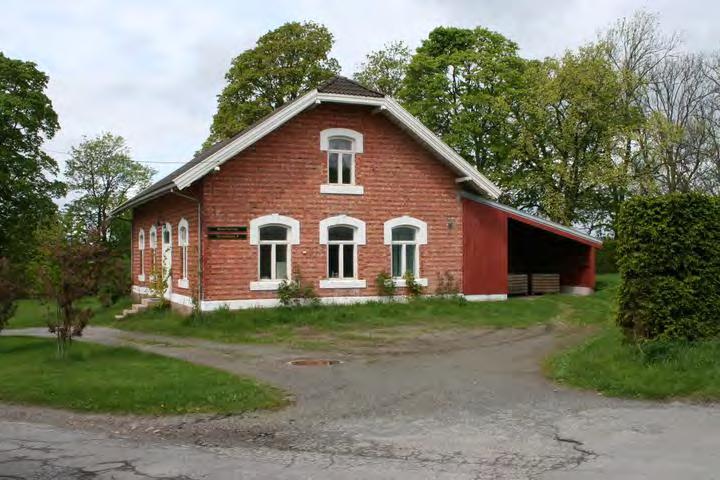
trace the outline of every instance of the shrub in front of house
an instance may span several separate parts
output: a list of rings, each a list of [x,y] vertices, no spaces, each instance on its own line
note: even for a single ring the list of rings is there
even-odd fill
[[[631,340],[693,340],[720,335],[720,200],[704,194],[688,193],[636,198],[625,203],[618,218],[618,266],[621,277],[617,323]]]
[[[284,280],[278,288],[278,297],[281,305],[288,307],[307,306],[317,306],[320,302],[317,294],[312,284],[304,282],[301,275],[297,273],[292,280]]]

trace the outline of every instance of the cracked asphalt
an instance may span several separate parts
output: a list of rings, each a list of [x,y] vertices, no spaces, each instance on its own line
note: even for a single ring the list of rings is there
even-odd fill
[[[541,358],[567,340],[567,332],[540,327],[521,330],[507,329],[418,335],[413,341],[374,351],[352,350],[330,355],[345,362],[331,367],[289,367],[286,360],[313,355],[274,347],[220,345],[198,340],[174,339],[90,327],[86,340],[109,344],[128,344],[146,350],[261,378],[294,393],[295,405],[281,411],[224,416],[144,417],[79,414],[44,408],[0,405],[0,479],[136,479],[310,478],[317,479],[598,479],[602,478],[655,479],[720,479],[720,408],[713,405],[644,402],[613,399],[551,385],[540,373]]]

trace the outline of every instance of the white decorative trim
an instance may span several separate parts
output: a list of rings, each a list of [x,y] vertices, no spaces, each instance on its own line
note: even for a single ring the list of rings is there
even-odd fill
[[[188,289],[189,287],[189,279],[185,278],[180,278],[177,283],[179,288],[183,288]]]
[[[480,301],[507,301],[507,294],[479,294],[475,295],[471,294],[472,295],[464,295],[464,298],[469,301],[477,302]]]
[[[157,230],[156,225],[152,225],[149,230],[149,245],[151,249],[156,249],[157,247]]]
[[[251,291],[274,291],[278,290],[283,280],[261,280],[259,281],[254,281],[250,282],[250,286],[249,287]]]
[[[147,287],[143,286],[133,285],[132,288],[132,292],[137,294],[144,295],[149,295],[153,292]]]
[[[584,296],[591,295],[595,290],[589,287],[577,286],[561,285],[560,289],[562,293]]]
[[[138,249],[140,250],[144,250],[145,248],[145,234],[144,229],[140,228],[139,232],[138,233]]]
[[[144,274],[140,274],[137,276],[138,280],[139,281],[144,282],[145,280],[145,276]]]
[[[353,148],[354,153],[363,153],[364,150],[363,145],[363,135],[356,131],[344,128],[329,128],[320,132],[320,150],[325,151],[329,150],[329,139],[335,137],[344,137],[352,139],[354,143]]]
[[[333,226],[345,225],[353,227],[355,230],[355,235],[354,242],[359,245],[366,245],[366,225],[364,221],[343,214],[323,219],[319,223],[319,243],[322,245],[328,245],[328,229]]]
[[[178,240],[178,246],[185,246],[189,245],[189,240],[190,232],[189,225],[188,221],[184,218],[180,218],[182,219],[178,222],[177,236]],[[180,231],[182,227],[185,227],[187,236],[186,243],[182,244],[180,236]]]
[[[366,288],[366,280],[354,279],[320,279],[320,289],[353,289]]]
[[[411,226],[417,229],[416,241],[414,242],[420,245],[424,245],[428,243],[427,223],[418,219],[408,216],[403,216],[388,220],[384,224],[384,243],[389,246],[392,242],[392,229],[401,226]]]
[[[393,278],[392,281],[394,286],[397,287],[406,287],[407,285],[405,278]],[[428,286],[428,279],[426,278],[416,278],[414,282],[421,286],[426,287]]]
[[[193,299],[189,296],[176,293],[171,293],[168,298],[170,302],[180,305],[191,307],[193,306]]]
[[[275,213],[273,214],[267,215],[255,218],[250,221],[250,245],[259,245],[259,229],[264,226],[271,225],[283,225],[289,228],[288,242],[291,244],[300,244],[300,223],[293,218]]]
[[[320,193],[324,194],[347,195],[364,195],[364,187],[359,185],[339,184],[320,184]]]

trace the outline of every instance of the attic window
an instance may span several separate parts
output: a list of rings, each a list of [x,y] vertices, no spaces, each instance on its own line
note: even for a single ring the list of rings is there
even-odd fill
[[[323,130],[320,136],[321,150],[327,151],[327,169],[326,183],[321,186],[321,193],[342,194],[360,194],[364,192],[362,186],[357,185],[356,178],[356,154],[363,152],[363,134],[347,129],[335,128]]]

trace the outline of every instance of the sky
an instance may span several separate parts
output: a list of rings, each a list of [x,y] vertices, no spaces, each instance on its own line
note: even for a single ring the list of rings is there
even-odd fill
[[[393,40],[403,40],[415,49],[435,26],[484,27],[500,32],[520,45],[522,56],[534,58],[557,55],[594,39],[599,32],[617,19],[642,8],[659,14],[664,31],[681,33],[688,51],[720,51],[720,28],[715,27],[720,16],[720,2],[709,0],[659,1],[613,0],[364,0],[360,2],[322,0],[268,1],[218,0],[187,1],[3,0],[3,17],[0,23],[0,50],[8,57],[34,61],[50,78],[48,93],[59,116],[61,131],[46,144],[46,150],[62,164],[70,147],[85,137],[108,131],[126,138],[134,159],[155,168],[157,179],[191,158],[206,138],[216,106],[216,96],[224,86],[224,76],[234,56],[253,46],[258,37],[286,22],[311,20],[326,25],[336,38],[331,55],[339,60],[343,75],[351,76],[366,54]]]

